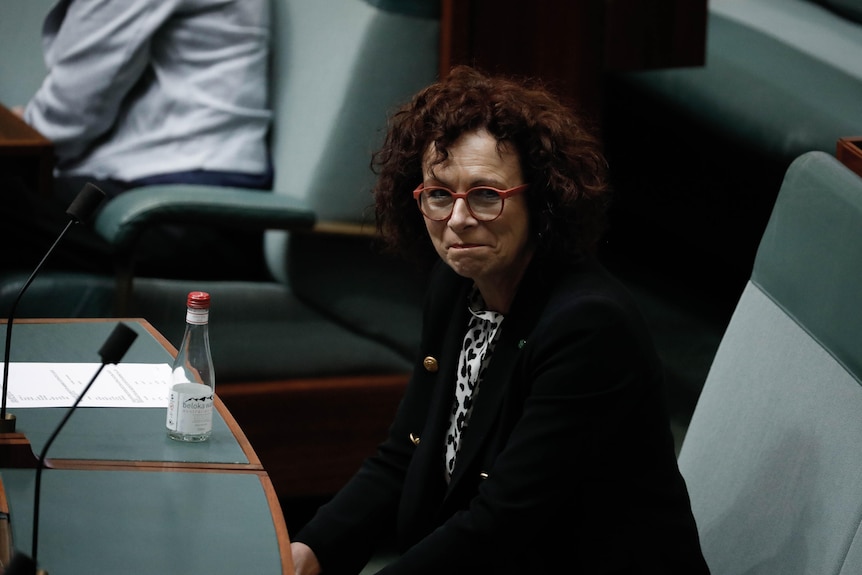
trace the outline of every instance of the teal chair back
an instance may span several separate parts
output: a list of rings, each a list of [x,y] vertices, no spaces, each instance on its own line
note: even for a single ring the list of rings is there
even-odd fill
[[[370,168],[371,154],[382,141],[388,114],[420,89],[436,79],[440,27],[437,0],[391,0],[387,2],[368,0],[274,0],[273,91],[272,104],[279,119],[272,128],[272,147],[276,169],[274,191],[295,197],[316,212],[318,221],[354,224],[367,233],[373,231],[370,191],[375,178]],[[289,232],[272,231],[267,234],[265,251],[271,273],[282,282],[290,277],[287,250]]]
[[[862,394],[862,180],[830,155],[816,150],[799,156],[788,169],[757,253],[754,268],[722,340],[692,418],[678,459],[688,485],[706,559],[714,574],[848,574],[862,572]]]

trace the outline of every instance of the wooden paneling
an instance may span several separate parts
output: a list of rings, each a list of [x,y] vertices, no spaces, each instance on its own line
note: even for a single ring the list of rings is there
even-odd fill
[[[217,385],[217,392],[254,448],[282,500],[305,497],[330,496],[343,486],[358,469],[363,460],[374,453],[378,444],[384,440],[408,381],[410,374],[397,374],[264,382],[223,383]]]
[[[630,70],[702,65],[705,58],[706,0],[578,0],[563,2],[556,0],[442,0],[440,70],[441,78],[456,64],[470,64],[490,72],[539,78],[562,97],[584,110],[597,112],[600,108],[602,75],[609,70]]]

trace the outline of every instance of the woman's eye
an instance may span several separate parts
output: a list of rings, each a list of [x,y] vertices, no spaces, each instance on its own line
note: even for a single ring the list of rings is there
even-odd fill
[[[432,188],[425,191],[429,199],[446,199],[452,196],[447,190],[439,188]]]
[[[497,191],[492,189],[486,188],[478,188],[471,191],[471,195],[475,197],[476,200],[485,201],[495,201],[499,199],[499,195]]]

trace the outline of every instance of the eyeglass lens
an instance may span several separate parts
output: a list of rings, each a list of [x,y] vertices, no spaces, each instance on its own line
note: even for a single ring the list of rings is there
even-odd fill
[[[501,214],[503,205],[503,197],[495,190],[487,188],[474,188],[467,193],[466,200],[469,211],[476,219],[484,221],[496,219]],[[431,219],[439,220],[448,218],[452,213],[455,201],[451,191],[447,189],[438,187],[429,187],[421,191],[420,198],[420,206],[424,214]]]

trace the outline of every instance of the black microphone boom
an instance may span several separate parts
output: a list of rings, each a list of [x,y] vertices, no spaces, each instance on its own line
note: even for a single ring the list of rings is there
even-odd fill
[[[99,351],[102,363],[52,433],[42,449],[39,456],[36,471],[34,490],[33,523],[31,556],[16,552],[4,575],[34,575],[37,566],[38,538],[40,507],[41,477],[48,450],[81,401],[100,374],[105,365],[111,363],[118,364],[136,338],[138,334],[124,323],[118,323]]]
[[[86,222],[92,215],[105,196],[104,192],[91,183],[87,183],[73,200],[66,212],[70,220],[21,288],[12,306],[7,320],[4,359],[4,368],[2,386],[2,398],[0,402],[0,433],[11,433],[15,431],[15,417],[6,414],[8,376],[10,360],[12,326],[16,309],[23,295],[35,278],[48,258],[73,224]]]

